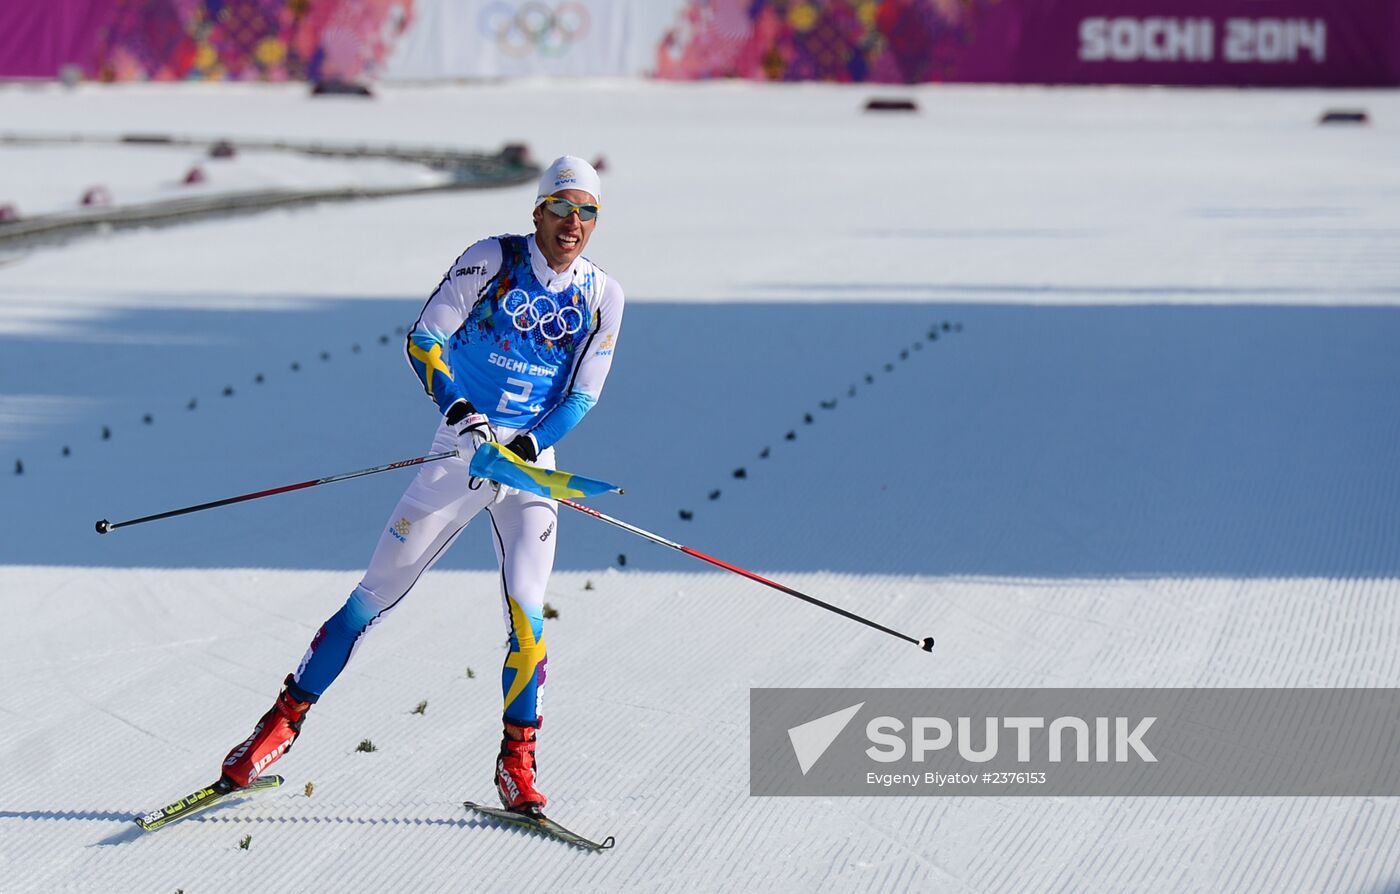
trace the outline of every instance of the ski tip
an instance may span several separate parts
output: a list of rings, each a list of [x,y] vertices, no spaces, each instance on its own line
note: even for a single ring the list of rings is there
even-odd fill
[[[926,637],[920,641],[919,645],[921,649],[927,652],[932,652],[935,642],[934,637]]]
[[[598,849],[600,850],[604,850],[613,848],[615,844],[615,836],[609,835],[599,844]]]
[[[247,786],[237,787],[225,776],[163,808],[133,818],[134,823],[145,832],[150,832],[215,806],[227,797],[235,799],[261,791],[282,786],[285,780],[281,775],[269,775],[255,778]]]

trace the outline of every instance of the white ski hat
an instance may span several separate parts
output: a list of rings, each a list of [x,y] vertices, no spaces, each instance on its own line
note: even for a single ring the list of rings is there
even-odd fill
[[[591,164],[581,158],[573,156],[562,156],[555,160],[542,175],[539,182],[536,207],[544,197],[563,190],[576,189],[584,191],[592,195],[597,202],[601,203],[601,182],[598,174]]]

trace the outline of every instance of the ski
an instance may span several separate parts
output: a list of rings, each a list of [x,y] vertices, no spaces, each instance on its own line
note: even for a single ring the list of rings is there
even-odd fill
[[[612,848],[615,843],[614,837],[609,835],[601,842],[595,842],[576,833],[543,816],[536,816],[506,809],[485,806],[467,800],[464,805],[469,809],[517,828],[533,831],[570,845],[592,851],[600,851]]]
[[[208,809],[220,803],[254,794],[260,791],[279,787],[285,779],[277,774],[255,778],[247,787],[232,788],[222,779],[215,783],[200,789],[166,806],[134,819],[135,823],[144,831],[149,832]]]

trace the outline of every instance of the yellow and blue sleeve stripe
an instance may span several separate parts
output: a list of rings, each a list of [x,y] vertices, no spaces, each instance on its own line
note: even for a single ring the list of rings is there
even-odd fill
[[[426,392],[444,413],[455,402],[465,396],[455,380],[451,367],[448,347],[444,340],[431,333],[415,329],[407,336],[406,351],[410,365],[423,384]]]

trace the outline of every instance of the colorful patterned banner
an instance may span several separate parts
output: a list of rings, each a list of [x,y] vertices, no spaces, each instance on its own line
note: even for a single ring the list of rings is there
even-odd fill
[[[14,28],[0,28],[0,76],[55,77],[64,65],[78,65],[86,77],[108,81],[147,80],[296,80],[365,79],[376,75],[394,42],[411,22],[414,0],[108,0],[47,0],[43,3],[0,0],[5,19],[15,21]]]
[[[867,81],[913,83],[935,80],[957,80],[978,40],[982,23],[1000,0],[916,0],[912,3],[869,0],[834,0],[830,2],[747,0],[691,0],[683,11],[681,24],[662,39],[655,68],[657,77],[683,79],[723,77],[775,80]]]
[[[537,76],[654,76],[667,79],[741,78],[759,80],[901,83],[952,82],[1305,86],[1390,86],[1400,84],[1400,0],[959,0],[44,0],[0,0],[0,77],[56,77],[63,65],[78,65],[90,79],[363,80],[378,77],[419,80]]]
[[[1177,0],[688,0],[677,24],[660,42],[656,65],[658,77],[680,79],[727,77],[772,80],[870,81],[886,83],[955,82],[1305,86],[1379,86],[1400,84],[1400,0]]]

